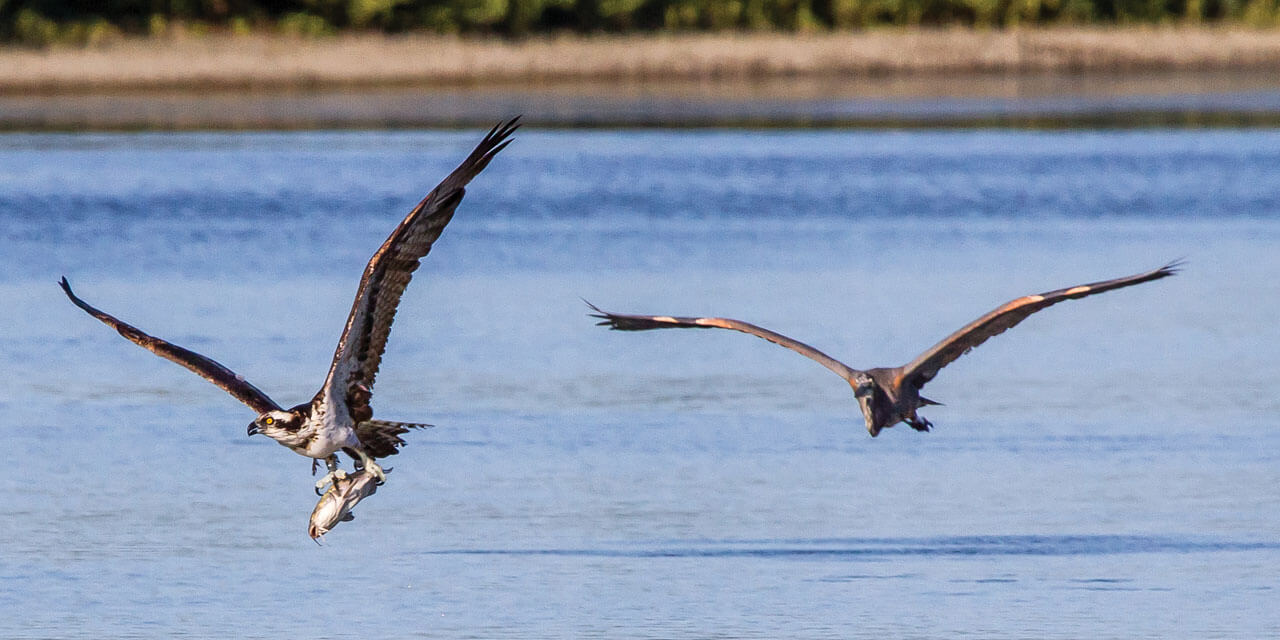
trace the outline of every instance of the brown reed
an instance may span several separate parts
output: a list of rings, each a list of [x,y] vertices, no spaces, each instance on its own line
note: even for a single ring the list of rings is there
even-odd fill
[[[0,92],[165,88],[262,88],[413,84],[452,84],[562,80],[748,79],[793,76],[898,74],[955,72],[1108,71],[1219,69],[1280,69],[1280,30],[1258,30],[1239,27],[1164,26],[1160,27],[1014,29],[1004,31],[957,29],[892,29],[820,34],[707,34],[536,38],[516,41],[416,35],[405,36],[347,35],[316,39],[255,35],[123,40],[87,48],[57,46],[43,50],[0,48]]]

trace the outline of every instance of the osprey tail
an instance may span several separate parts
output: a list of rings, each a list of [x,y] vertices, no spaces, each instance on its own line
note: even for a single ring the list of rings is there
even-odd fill
[[[375,458],[384,458],[398,453],[398,448],[407,443],[399,436],[413,429],[429,428],[433,426],[429,424],[388,421],[371,419],[359,422],[355,427],[356,434],[366,453]]]

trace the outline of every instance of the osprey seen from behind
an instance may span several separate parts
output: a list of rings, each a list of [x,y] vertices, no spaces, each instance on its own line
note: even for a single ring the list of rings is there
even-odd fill
[[[1164,278],[1176,274],[1181,263],[1176,261],[1152,271],[1018,298],[998,307],[956,331],[903,366],[862,370],[855,369],[806,344],[756,325],[728,318],[628,315],[605,312],[588,303],[601,320],[598,324],[615,330],[636,331],[669,328],[712,328],[729,329],[751,334],[792,350],[818,362],[847,381],[853,390],[862,412],[867,430],[873,438],[883,429],[904,422],[918,431],[928,431],[932,424],[916,413],[920,406],[939,404],[920,395],[920,389],[944,367],[990,338],[1011,328],[1034,313],[1057,303]]]

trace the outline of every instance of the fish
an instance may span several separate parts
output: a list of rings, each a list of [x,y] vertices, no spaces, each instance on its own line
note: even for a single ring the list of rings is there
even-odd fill
[[[316,505],[310,518],[308,532],[309,536],[319,544],[323,537],[339,523],[354,520],[352,509],[362,500],[375,493],[378,483],[377,477],[363,469],[355,473],[335,478],[331,486],[322,496]]]

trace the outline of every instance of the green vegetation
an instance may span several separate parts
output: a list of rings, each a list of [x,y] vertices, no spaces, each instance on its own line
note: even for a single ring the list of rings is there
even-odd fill
[[[353,30],[393,33],[415,31],[446,33],[496,34],[510,37],[569,31],[583,33],[737,30],[821,31],[860,28],[878,25],[962,25],[982,28],[1034,24],[1117,24],[1222,22],[1260,26],[1280,26],[1280,0],[0,0],[0,41],[38,46],[59,42],[91,44],[122,35],[163,35],[173,30],[199,34],[208,31],[241,32],[264,31],[317,36]]]

